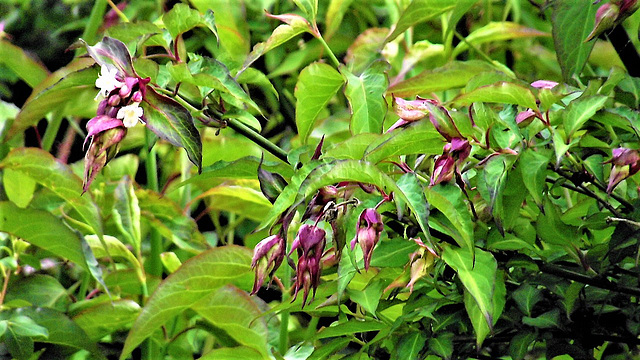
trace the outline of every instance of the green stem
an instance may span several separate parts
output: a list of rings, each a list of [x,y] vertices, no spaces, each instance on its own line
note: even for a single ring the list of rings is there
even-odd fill
[[[288,335],[289,319],[290,313],[286,310],[281,312],[279,340],[279,350],[281,354],[285,354],[288,349]],[[282,282],[285,288],[288,289],[290,285],[291,279],[291,269],[287,264],[283,267],[284,273],[282,277]],[[289,293],[286,289],[282,294],[282,302],[289,301]]]
[[[119,16],[122,21],[126,23],[130,21],[129,20],[127,16],[114,4],[112,0],[107,0],[113,11]]]
[[[239,121],[235,119],[227,119],[228,126],[246,137],[266,150],[284,162],[289,164],[287,157],[287,153],[282,149],[261,135]]]
[[[336,68],[337,69],[339,68],[341,64],[322,36],[319,34],[317,34],[316,38],[320,41],[328,55],[330,59]]]
[[[189,179],[190,175],[191,164],[185,151],[180,151],[181,165],[181,174],[180,178],[181,182],[183,182]],[[187,204],[189,204],[191,200],[191,185],[187,184],[180,188],[181,194],[181,207],[186,208]],[[190,209],[186,209],[187,213],[188,216],[190,212]]]
[[[313,317],[312,317],[308,325],[305,336],[305,339],[308,340],[312,339],[315,335],[318,323],[319,323],[319,317],[315,316]]]
[[[82,37],[87,43],[91,44],[95,42],[97,33],[99,28],[103,21],[104,15],[106,11],[107,5],[107,0],[95,0],[95,1],[90,14],[88,23],[83,32]],[[76,55],[78,55],[78,51],[81,49],[76,50]]]
[[[86,297],[88,290],[89,283],[91,279],[91,276],[89,271],[88,270],[84,272],[81,284],[79,290],[78,295],[79,299],[83,299]]]
[[[61,116],[54,116],[52,120],[49,123],[45,131],[45,133],[42,139],[42,149],[48,152],[50,152],[54,141],[61,125],[62,121],[63,120]]]
[[[162,239],[160,234],[153,226],[150,230],[150,252],[148,260],[149,263],[147,272],[153,276],[160,277],[162,276],[162,263],[160,257],[162,250]],[[157,176],[157,171],[156,152],[155,148],[149,149],[151,141],[151,135],[148,129],[145,132],[145,149],[148,151],[145,162],[145,166],[147,175],[147,188],[155,192],[159,192],[159,188]]]
[[[457,37],[468,46],[478,54],[485,60],[492,64],[493,64],[493,60],[485,53],[479,49],[460,34],[456,31],[454,29],[454,33],[456,37]]]

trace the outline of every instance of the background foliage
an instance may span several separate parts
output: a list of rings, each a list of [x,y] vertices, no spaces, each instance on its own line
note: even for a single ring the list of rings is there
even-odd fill
[[[0,1],[0,340],[0,355],[20,359],[90,358],[201,359],[335,359],[538,358],[623,359],[640,357],[639,190],[640,87],[637,1],[401,0],[258,0],[131,1],[114,4],[109,0],[21,1]],[[120,84],[100,103],[95,84],[109,66],[117,68]],[[118,114],[125,104],[142,107],[144,124],[126,128]],[[126,78],[134,79],[128,93],[121,89]]]

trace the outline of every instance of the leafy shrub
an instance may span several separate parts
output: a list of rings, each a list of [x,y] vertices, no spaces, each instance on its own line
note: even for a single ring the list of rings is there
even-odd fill
[[[544,2],[452,0],[373,1],[269,1],[111,2],[58,2],[31,27],[40,32],[76,40],[63,45],[76,54],[68,64],[50,73],[62,56],[30,46],[23,19],[44,6],[26,1],[20,5],[0,4],[6,16],[0,34],[0,173],[0,225],[2,288],[0,295],[0,354],[15,358],[284,359],[584,358],[611,359],[638,357],[640,274],[638,270],[640,95],[638,41],[627,36],[638,27],[637,1],[619,0],[598,4],[575,0]]]

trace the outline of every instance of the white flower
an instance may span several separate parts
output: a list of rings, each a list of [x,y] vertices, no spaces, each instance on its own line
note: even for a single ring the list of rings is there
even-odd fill
[[[100,96],[105,97],[114,89],[122,87],[124,83],[118,80],[116,77],[118,70],[113,66],[108,64],[101,66],[101,72],[98,78],[96,79],[95,84],[96,87],[101,88],[95,99],[97,100]]]
[[[120,108],[116,116],[118,119],[122,119],[124,126],[128,128],[135,126],[138,122],[138,120],[142,117],[143,113],[143,109],[139,107],[139,103],[135,102],[130,105]]]

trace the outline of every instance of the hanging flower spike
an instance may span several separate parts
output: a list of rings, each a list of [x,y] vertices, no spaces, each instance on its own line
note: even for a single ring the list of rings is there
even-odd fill
[[[108,64],[101,65],[101,70],[99,76],[95,82],[95,86],[100,89],[94,100],[98,100],[100,97],[105,98],[114,90],[124,85],[124,84],[118,77],[118,71],[116,67],[112,65]]]
[[[454,173],[459,165],[470,155],[471,147],[467,140],[459,138],[452,138],[450,142],[443,147],[443,154],[436,159],[434,165],[434,169],[430,181],[430,187],[442,182],[447,182],[453,179]]]
[[[121,119],[125,127],[128,128],[135,126],[141,118],[143,114],[143,109],[139,107],[139,103],[135,102],[130,105],[125,106],[119,109],[117,115],[117,119]]]
[[[279,234],[270,236],[264,239],[255,246],[251,267],[256,272],[253,289],[251,295],[256,294],[263,284],[267,274],[271,277],[281,264],[284,258],[285,252],[285,240]]]
[[[612,159],[604,163],[611,163],[613,166],[610,174],[607,192],[609,195],[620,182],[636,173],[640,170],[640,154],[635,150],[624,148],[618,148],[612,150]]]
[[[299,289],[303,289],[303,297],[302,308],[307,302],[308,295],[310,289],[313,288],[313,295],[314,297],[318,285],[321,271],[320,266],[322,256],[326,241],[326,232],[317,226],[305,224],[301,226],[295,239],[289,255],[296,249],[298,254],[298,263],[296,271],[295,288],[294,296],[292,301],[296,300]]]
[[[354,238],[351,242],[351,250],[354,250],[356,243],[359,243],[363,253],[365,270],[368,271],[373,251],[380,238],[380,235],[384,227],[381,216],[374,207],[366,209],[360,214],[357,226],[356,234]]]
[[[87,191],[92,181],[106,164],[110,160],[115,156],[118,150],[118,145],[126,134],[126,129],[121,120],[102,114],[91,119],[87,124],[88,134],[84,142],[84,147],[90,139],[89,148],[85,156],[85,167],[83,187],[83,193]]]

